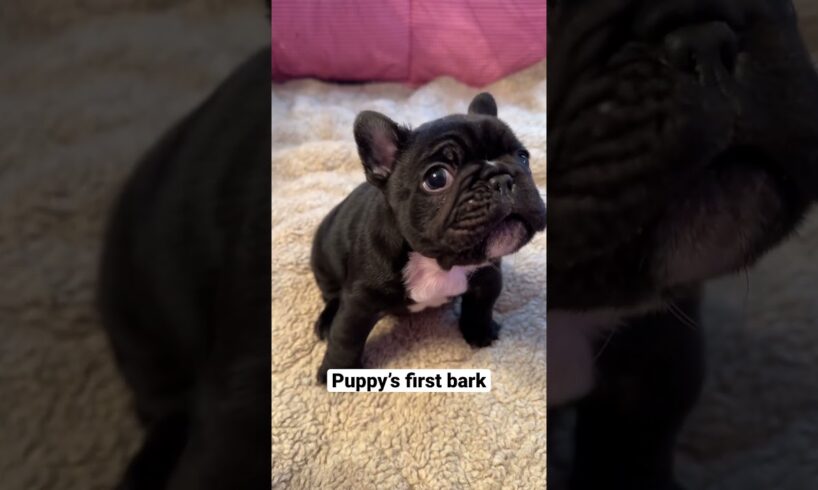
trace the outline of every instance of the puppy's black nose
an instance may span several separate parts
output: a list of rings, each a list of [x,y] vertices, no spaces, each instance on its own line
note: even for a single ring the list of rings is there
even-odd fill
[[[725,73],[732,73],[735,67],[738,51],[738,41],[735,33],[730,26],[723,22],[709,22],[684,27],[672,32],[666,36],[664,42],[669,61],[676,67],[698,76],[701,84],[710,84],[718,81],[720,76]]]
[[[513,180],[510,174],[500,174],[491,178],[489,182],[495,190],[503,194],[510,194],[513,189]]]

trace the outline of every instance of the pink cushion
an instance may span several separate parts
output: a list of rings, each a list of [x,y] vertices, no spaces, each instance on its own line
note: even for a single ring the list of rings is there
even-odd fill
[[[544,58],[546,53],[546,1],[539,0],[272,0],[271,16],[273,78],[277,80],[301,77],[313,77],[335,80],[367,81],[374,80],[403,81],[418,84],[446,74],[474,86],[482,86],[528,66]]]

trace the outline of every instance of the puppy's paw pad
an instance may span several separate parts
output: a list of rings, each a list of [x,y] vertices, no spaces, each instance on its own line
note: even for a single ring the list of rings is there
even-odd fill
[[[331,369],[359,369],[363,368],[363,364],[360,360],[349,365],[339,365],[331,363],[324,361],[318,369],[316,377],[318,384],[323,385],[327,384],[328,371]]]
[[[481,348],[490,346],[493,342],[499,338],[499,332],[501,328],[500,324],[492,320],[489,326],[479,330],[481,331],[467,330],[463,330],[464,339],[473,347]]]

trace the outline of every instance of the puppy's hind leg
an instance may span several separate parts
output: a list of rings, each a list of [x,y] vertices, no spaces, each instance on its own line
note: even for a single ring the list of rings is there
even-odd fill
[[[187,441],[189,417],[183,413],[178,413],[158,420],[150,424],[144,441],[140,449],[130,462],[123,477],[116,490],[136,490],[161,488],[165,486]]]
[[[379,310],[372,306],[378,303],[365,293],[357,294],[344,294],[340,301],[329,332],[327,338],[327,350],[317,373],[318,382],[325,385],[328,369],[353,369],[361,367],[364,346],[369,335],[379,318]]]
[[[326,340],[334,318],[339,308],[340,300],[338,297],[327,300],[323,310],[320,314],[314,325],[314,330],[319,340]]]
[[[313,244],[313,248],[310,263],[316,284],[321,292],[321,296],[324,302],[324,308],[313,325],[315,333],[319,340],[325,340],[328,338],[330,327],[339,308],[340,304],[341,286],[336,279],[337,277],[334,268],[325,261],[325,257],[320,248],[320,242],[317,237]],[[318,234],[322,234],[320,228]]]

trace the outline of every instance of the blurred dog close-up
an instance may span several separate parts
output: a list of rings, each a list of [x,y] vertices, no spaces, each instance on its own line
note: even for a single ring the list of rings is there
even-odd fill
[[[690,410],[707,410],[711,388],[747,411],[759,410],[759,400],[737,398],[745,379],[719,379],[720,389],[704,385],[702,407],[695,407],[707,375],[705,360],[718,356],[717,368],[727,359],[715,349],[730,349],[729,345],[701,343],[712,332],[715,338],[747,336],[747,330],[729,334],[730,323],[713,310],[731,303],[715,301],[719,292],[702,291],[706,280],[745,270],[800,229],[810,232],[812,225],[800,227],[818,194],[818,78],[801,36],[794,6],[788,1],[601,0],[549,1],[549,320],[548,339],[549,471],[551,483],[577,489],[646,489],[695,488],[774,488],[732,475],[724,457],[776,474],[768,459],[753,465],[761,456],[743,434],[723,429],[742,416],[721,413],[699,421],[713,432],[724,431],[718,441],[685,435],[682,448],[677,442]],[[800,486],[774,486],[778,488],[808,488],[802,466],[779,463],[778,473],[796,473]],[[767,407],[769,431],[786,410]],[[762,321],[745,306],[747,327],[762,328]],[[758,378],[763,370],[788,369],[773,362],[754,366]],[[776,342],[789,345],[795,332],[779,332]],[[768,286],[746,273],[754,292]],[[777,394],[778,401],[799,396],[797,391]],[[750,349],[731,361],[737,370]],[[726,451],[726,432],[733,438],[733,451]],[[673,461],[682,459],[679,478]],[[816,343],[813,336],[798,340]]]

